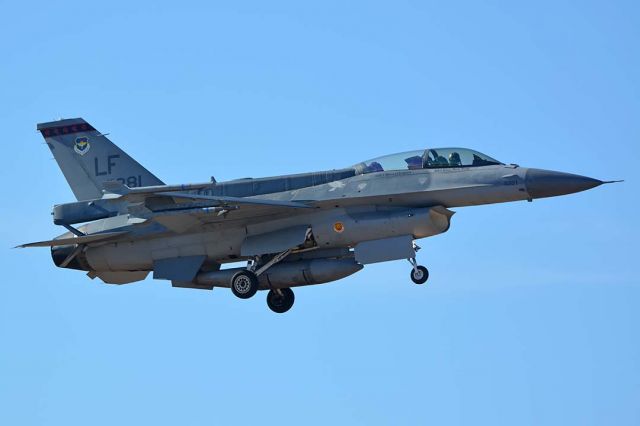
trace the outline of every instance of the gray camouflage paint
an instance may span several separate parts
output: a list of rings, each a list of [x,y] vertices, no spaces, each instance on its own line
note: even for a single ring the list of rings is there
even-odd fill
[[[122,283],[143,279],[154,267],[154,263],[170,259],[201,256],[205,260],[198,270],[199,274],[192,282],[174,282],[174,286],[200,288],[224,284],[221,273],[215,274],[221,264],[250,258],[241,254],[243,244],[248,237],[299,227],[311,227],[316,251],[340,249],[339,255],[318,258],[341,261],[341,271],[335,278],[344,277],[346,258],[354,265],[352,249],[362,242],[409,235],[416,240],[448,231],[453,213],[450,208],[526,200],[581,191],[600,185],[601,181],[581,176],[501,164],[484,166],[384,171],[364,174],[362,165],[336,170],[264,178],[172,186],[167,186],[81,118],[37,124],[79,202],[54,205],[54,223],[66,225],[90,221],[77,229],[84,234],[119,231],[127,232],[107,240],[88,243],[66,267],[88,270],[91,277],[100,276],[105,282]],[[245,201],[260,200],[303,203],[311,208],[222,202],[214,197],[242,197]],[[75,246],[59,246],[52,249],[54,260],[59,266]],[[331,275],[323,274],[320,261],[316,261],[316,276],[323,276],[319,282],[331,281]],[[293,269],[281,276],[298,277],[289,286],[305,284]],[[300,261],[311,265],[314,254],[304,254]],[[183,194],[192,194],[213,199],[186,199]],[[57,238],[69,238],[74,236],[69,231]],[[270,285],[261,278],[262,289]],[[342,230],[336,231],[336,223],[341,224]],[[283,270],[290,266],[277,264]]]

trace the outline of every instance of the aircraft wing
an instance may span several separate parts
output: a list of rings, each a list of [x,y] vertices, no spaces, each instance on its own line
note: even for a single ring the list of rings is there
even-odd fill
[[[160,211],[133,213],[134,214],[160,224],[174,232],[181,233],[193,230],[204,225],[223,222],[228,223],[232,223],[237,226],[262,220],[264,218],[289,217],[293,214],[299,214],[307,210],[300,208],[293,208],[290,206],[270,205],[238,204],[213,207],[193,207],[179,208]],[[179,203],[174,206],[180,206]]]
[[[298,202],[264,199],[239,197],[219,196],[213,196],[175,192],[155,192],[153,196],[163,196],[182,199],[199,200],[219,202],[221,204],[241,204],[267,206],[278,207],[301,208],[313,208],[311,206]]]
[[[85,244],[95,242],[100,242],[113,239],[114,238],[129,233],[128,231],[119,231],[115,232],[107,232],[96,234],[67,238],[63,238],[43,241],[24,244],[22,245],[16,246],[16,248],[38,247],[48,247],[78,244]]]
[[[209,183],[205,184],[172,185],[132,188],[116,181],[110,181],[103,184],[103,188],[106,193],[116,195],[116,199],[122,197],[141,200],[147,197],[167,197],[179,199],[211,201],[224,205],[233,204],[238,205],[242,204],[253,205],[279,207],[302,208],[313,208],[301,202],[286,201],[256,198],[224,196],[193,194],[195,193],[181,192],[187,190],[201,189],[210,185]]]

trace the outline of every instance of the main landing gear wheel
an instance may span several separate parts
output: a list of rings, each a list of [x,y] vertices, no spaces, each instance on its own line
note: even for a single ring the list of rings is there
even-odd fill
[[[239,298],[243,299],[247,299],[255,295],[258,289],[259,283],[258,278],[254,272],[247,270],[237,272],[232,278],[230,286],[233,294]]]
[[[286,312],[293,306],[295,298],[294,293],[290,288],[284,288],[280,289],[273,289],[268,292],[267,297],[267,303],[269,308],[274,312],[278,313],[282,313]]]
[[[429,272],[427,268],[421,265],[416,265],[411,271],[411,272],[410,276],[412,281],[416,284],[422,284],[426,282],[428,280],[429,276]]]

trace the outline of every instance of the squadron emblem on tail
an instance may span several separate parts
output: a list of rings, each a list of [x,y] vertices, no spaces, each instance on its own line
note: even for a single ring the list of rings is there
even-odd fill
[[[90,147],[89,140],[88,142],[88,137],[79,137],[75,139],[74,147],[74,151],[80,155],[84,155],[85,154],[89,151]]]

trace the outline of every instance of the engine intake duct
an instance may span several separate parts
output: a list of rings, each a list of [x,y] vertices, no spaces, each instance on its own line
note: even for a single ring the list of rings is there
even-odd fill
[[[361,270],[364,266],[357,263],[352,259],[310,259],[291,262],[283,262],[273,266],[259,276],[260,289],[282,288],[325,283],[341,279]],[[230,281],[234,274],[245,268],[232,268],[218,271],[199,273],[195,279],[195,283],[202,286],[229,287]]]

